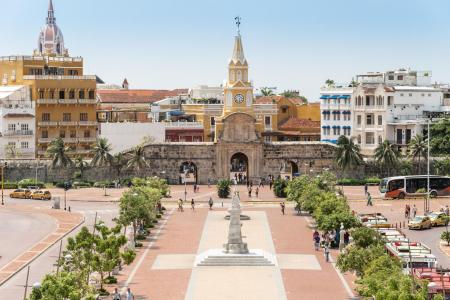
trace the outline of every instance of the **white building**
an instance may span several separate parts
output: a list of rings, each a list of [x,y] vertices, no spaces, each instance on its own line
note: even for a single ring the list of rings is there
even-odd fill
[[[30,88],[27,86],[0,86],[0,131],[1,135],[0,140],[0,159],[35,159],[35,108],[34,103],[31,99]]]
[[[117,122],[113,123],[99,123],[99,137],[107,139],[112,146],[112,155],[122,151],[127,150],[146,141],[159,142],[165,142],[165,127],[164,123],[154,123]]]
[[[215,87],[211,87],[206,85],[200,85],[189,90],[189,94],[191,99],[216,99],[222,101],[223,101],[224,97],[224,91],[222,86]]]
[[[336,143],[338,138],[342,135],[344,135],[350,138],[352,135],[352,106],[351,104],[353,92],[353,88],[341,88],[332,87],[328,88],[322,88],[320,94],[321,126],[321,141]]]

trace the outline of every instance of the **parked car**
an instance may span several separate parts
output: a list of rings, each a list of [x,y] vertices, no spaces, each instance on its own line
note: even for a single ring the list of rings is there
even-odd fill
[[[432,226],[445,226],[448,221],[448,216],[443,212],[432,212],[427,215],[430,217],[430,218]]]
[[[366,222],[363,223],[364,226],[371,228],[391,228],[392,226],[392,224],[385,220],[381,219],[371,219]]]
[[[29,199],[31,196],[31,191],[27,189],[17,189],[10,193],[10,197],[13,198]]]
[[[48,191],[38,190],[32,193],[34,194],[31,195],[31,199],[42,200],[51,200],[51,193]]]
[[[432,223],[430,217],[426,216],[416,216],[416,217],[408,222],[408,228],[411,229],[429,229],[432,227]]]

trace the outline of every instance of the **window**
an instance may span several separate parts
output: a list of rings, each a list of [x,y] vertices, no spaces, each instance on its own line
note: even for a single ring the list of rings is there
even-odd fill
[[[16,143],[14,142],[10,142],[12,141],[8,142],[8,146],[11,148],[15,149],[16,147]]]
[[[378,125],[382,125],[382,117],[380,114],[378,117]]]
[[[350,136],[350,128],[346,127],[344,127],[343,130],[344,135]]]
[[[271,127],[271,117],[269,116],[265,116],[264,121],[265,119],[265,126],[267,127]]]
[[[25,123],[26,124],[21,124],[21,130],[24,131],[28,131],[29,129],[29,125]]]
[[[404,79],[403,75],[398,75],[397,78],[397,80],[401,80],[400,81]]]
[[[387,105],[390,106],[393,104],[393,96],[388,96],[388,100],[386,101],[388,101]]]
[[[327,134],[327,130],[326,129],[328,128],[323,128],[323,135],[326,135]]]
[[[359,145],[360,143],[361,145],[361,135],[358,135],[357,140]]]
[[[394,80],[394,75],[389,75],[388,78],[388,80]]]
[[[400,96],[403,97],[405,95],[402,93],[400,93]]]
[[[383,106],[384,104],[384,96],[378,96],[377,99],[377,106]]]
[[[362,121],[361,123],[362,120],[361,115],[358,115],[357,118],[357,125],[361,125]]]
[[[265,136],[264,138],[265,142],[271,142],[271,137],[269,136]]]
[[[339,120],[340,120],[340,112],[339,111],[335,111],[333,114],[333,120],[336,120],[334,121]]]
[[[82,91],[79,91],[79,99],[85,99],[85,94],[84,90],[80,90]]]
[[[60,135],[59,133],[60,138],[65,138],[66,137],[65,130],[60,130]]]
[[[89,99],[95,99],[95,92],[93,91],[89,91]]]
[[[409,97],[412,97],[413,94],[411,93],[409,93]]]
[[[8,131],[15,131],[16,129],[16,124],[8,124]]]
[[[215,117],[210,117],[210,124],[211,126],[215,126]],[[80,117],[81,119],[81,116]]]
[[[431,93],[429,93],[428,96],[431,97]]]
[[[366,117],[366,125],[374,125],[374,118],[373,114],[367,114]]]
[[[289,108],[283,107],[282,108],[282,112],[283,114],[287,113],[288,109]]]
[[[365,143],[371,145],[375,143],[374,133],[372,132],[366,132],[366,136]]]
[[[39,91],[39,97],[38,95],[39,99],[44,99],[45,95],[44,96],[44,91]]]
[[[69,93],[69,99],[75,99],[75,91],[74,90],[70,90]]]
[[[84,132],[84,136],[85,138],[89,138],[90,136],[90,130],[85,130]]]
[[[340,135],[340,127],[334,127],[333,130],[333,134],[336,135]]]
[[[55,91],[54,90],[50,90],[49,94],[49,98],[52,99],[56,98],[55,97]]]
[[[68,75],[71,76],[78,76],[78,70],[68,70]]]
[[[41,133],[41,137],[44,138],[48,138],[48,131],[47,130],[43,130]]]
[[[50,113],[42,113],[42,121],[50,121]]]
[[[28,141],[22,141],[21,144],[21,148],[24,149],[28,149],[29,148],[29,144]]]
[[[63,121],[66,122],[70,122],[71,120],[71,113],[63,113]]]
[[[378,137],[378,144],[382,144],[383,140],[382,142],[382,137],[380,134]]]
[[[88,113],[80,113],[80,121],[88,121]]]
[[[70,138],[76,138],[76,131],[75,130],[71,130],[70,133]]]
[[[59,99],[65,99],[65,91],[59,91]]]

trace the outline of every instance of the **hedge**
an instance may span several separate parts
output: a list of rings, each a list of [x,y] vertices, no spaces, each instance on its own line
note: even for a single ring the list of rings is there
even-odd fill
[[[377,185],[379,184],[381,180],[378,178],[374,177],[370,177],[370,178],[363,179],[345,178],[339,179],[337,182],[338,185],[351,186],[366,185],[364,184],[374,185],[376,184]]]
[[[88,188],[92,186],[94,184],[91,182],[84,181],[80,182],[74,182],[73,185],[74,188]]]
[[[104,188],[106,186],[108,188],[114,188],[115,186],[115,184],[111,181],[98,181],[100,182],[95,182],[93,186],[99,188]]]
[[[38,186],[40,188],[45,188],[45,183],[38,181],[36,183],[35,179],[24,179],[18,182],[19,189],[20,188],[26,188],[30,186]]]
[[[17,189],[18,187],[18,183],[16,182],[4,182],[3,184],[3,188],[6,189]]]

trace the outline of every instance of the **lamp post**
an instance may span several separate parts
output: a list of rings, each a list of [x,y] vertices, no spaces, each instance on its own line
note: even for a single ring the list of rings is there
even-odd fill
[[[7,162],[3,162],[5,163],[0,166],[1,170],[1,205],[4,205],[4,168],[8,167],[7,166]]]
[[[426,212],[430,211],[429,210],[430,204],[430,119],[428,119],[427,124],[427,184],[426,203],[427,203],[426,208]]]
[[[187,179],[188,169],[185,169],[184,172],[184,188],[185,186],[184,193],[184,202],[186,202],[187,198],[186,200],[187,196],[187,182],[186,184]]]

